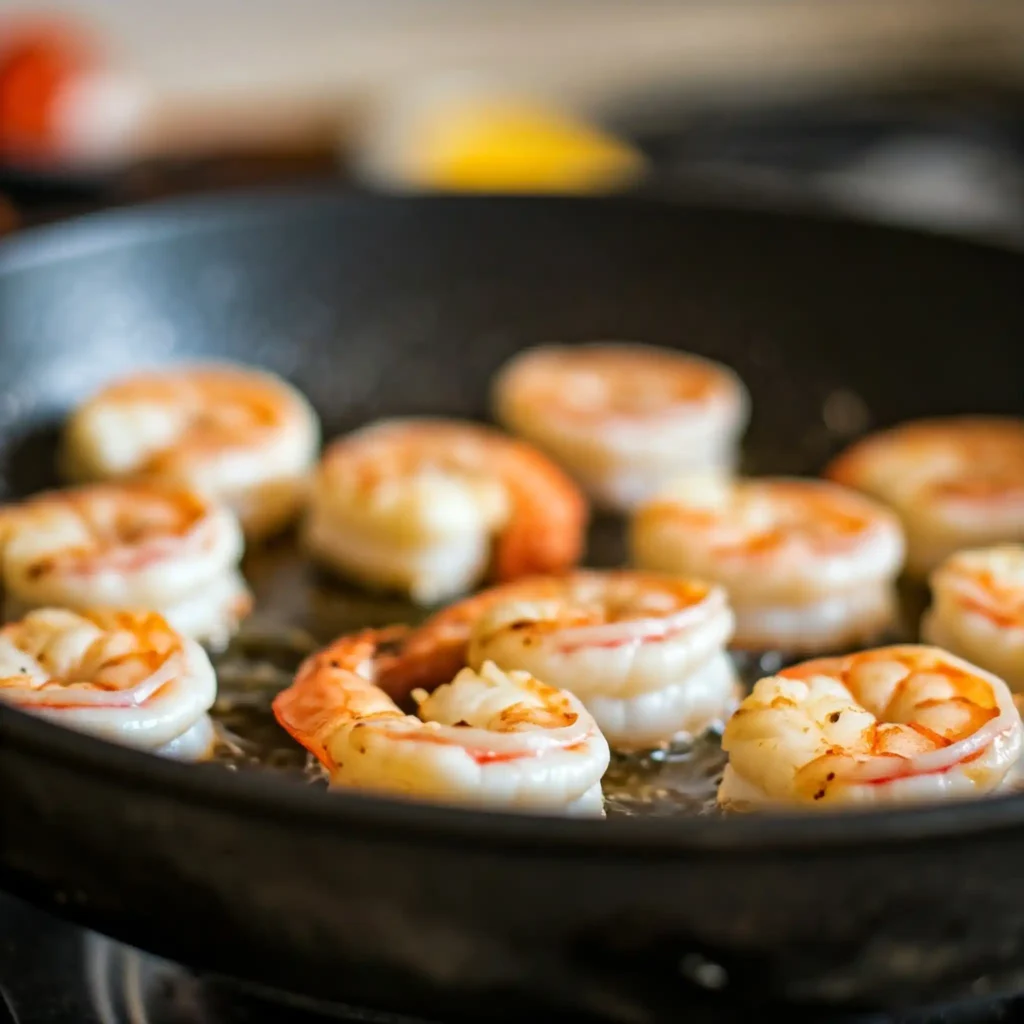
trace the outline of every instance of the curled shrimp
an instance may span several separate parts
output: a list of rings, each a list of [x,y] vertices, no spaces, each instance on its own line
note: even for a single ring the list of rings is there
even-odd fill
[[[782,804],[816,806],[927,801],[979,795],[997,790],[1021,755],[1024,728],[1004,681],[936,647],[908,645],[870,650],[844,657],[811,660],[759,681],[726,726],[722,743],[730,759],[718,793],[719,803],[737,810]]]
[[[306,399],[283,380],[268,372],[227,364],[198,364],[136,374],[107,386],[79,407],[68,420],[62,456],[66,473],[77,482],[132,478],[186,487],[227,504],[238,516],[248,539],[262,538],[283,528],[303,506],[320,439],[318,419]]]
[[[275,698],[272,709],[280,725],[322,762],[335,786],[361,788],[440,801],[505,808],[592,813],[601,809],[600,780],[610,760],[607,743],[588,713],[572,695],[546,685],[524,672],[503,672],[488,662],[477,673],[467,668],[429,694],[417,691],[418,717],[404,713],[374,681],[376,650],[388,632],[371,631],[338,640],[300,665],[294,683]]]
[[[207,712],[216,698],[216,679],[211,663],[201,647],[177,633],[156,613],[96,612],[83,615],[64,609],[39,609],[0,629],[0,700],[66,727],[127,746],[189,760],[206,756],[215,738]]]
[[[496,417],[504,426],[546,451],[572,474],[596,502],[619,511],[632,509],[670,479],[692,471],[731,473],[738,459],[738,443],[749,417],[749,397],[738,377],[725,366],[689,354],[641,344],[603,342],[568,346],[550,345],[530,349],[513,358],[496,377],[493,394]]]
[[[634,572],[577,571],[561,577],[530,578],[492,588],[444,609],[410,634],[395,655],[381,661],[380,685],[398,696],[417,686],[431,686],[467,665],[475,669],[490,661],[507,671],[524,670],[576,695],[591,713],[611,745],[619,749],[649,748],[700,732],[729,716],[738,698],[736,675],[724,648],[733,630],[733,618],[723,589],[699,582]]]
[[[434,419],[404,419],[379,422],[336,441],[326,451],[316,478],[306,532],[306,544],[314,555],[336,571],[365,584],[403,590],[416,601],[426,604],[467,591],[489,571],[498,580],[567,569],[578,561],[584,540],[587,506],[574,484],[552,463],[529,446],[476,424]]]
[[[78,611],[137,608],[159,611],[175,629],[192,638],[214,643],[223,643],[252,606],[251,596],[238,568],[244,544],[238,522],[230,511],[191,492],[136,483],[112,483],[45,493],[18,505],[5,508],[0,515],[0,548],[7,620],[18,617],[34,607],[64,607]]]
[[[825,474],[837,482],[860,490],[891,506],[903,521],[908,541],[907,571],[922,578],[956,550],[1024,541],[1024,420],[995,417],[949,417],[908,423],[870,436],[854,444],[828,467]]]
[[[958,552],[940,565],[931,575],[932,606],[922,621],[922,635],[925,640],[943,647],[1003,678],[1014,691],[1024,691],[1024,545],[1002,545],[996,547]]]
[[[823,481],[785,478],[726,481],[716,478],[690,477],[663,491],[659,497],[640,508],[630,527],[631,556],[637,567],[716,581],[727,589],[737,622],[734,645],[749,649],[780,649],[790,652],[816,653],[880,635],[897,616],[894,583],[903,561],[904,545],[899,522],[891,512],[853,491]]]

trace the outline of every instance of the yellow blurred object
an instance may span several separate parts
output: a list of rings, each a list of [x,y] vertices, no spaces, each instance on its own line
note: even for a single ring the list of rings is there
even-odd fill
[[[463,96],[453,101],[422,105],[386,127],[387,144],[378,146],[371,176],[399,186],[455,191],[496,192],[590,193],[611,190],[631,184],[643,172],[645,160],[632,146],[562,111],[524,99]]]

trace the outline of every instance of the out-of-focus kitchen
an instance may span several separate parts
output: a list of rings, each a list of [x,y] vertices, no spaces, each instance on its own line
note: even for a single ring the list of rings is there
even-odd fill
[[[307,0],[287,7],[271,0],[161,3],[77,0],[39,5],[3,0],[0,4],[0,186],[6,227],[181,192],[334,177],[355,188],[398,190],[706,193],[759,202],[839,205],[876,217],[1006,237],[1024,230],[1021,177],[1024,4],[1000,0],[837,0],[833,2],[700,2],[478,3],[449,0],[427,5],[384,0]]]

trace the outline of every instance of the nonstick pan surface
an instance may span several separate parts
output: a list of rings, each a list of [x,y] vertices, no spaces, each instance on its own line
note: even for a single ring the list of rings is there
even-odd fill
[[[0,883],[72,917],[157,953],[252,983],[313,996],[495,1020],[550,1006],[617,1021],[674,1020],[696,1005],[735,1011],[773,1001],[861,1008],[893,1007],[1024,988],[1024,797],[884,812],[721,818],[686,815],[582,821],[474,812],[327,793],[283,775],[180,765],[100,743],[0,707]],[[52,485],[55,427],[70,406],[117,373],[176,360],[213,357],[263,365],[287,376],[313,400],[329,436],[378,416],[417,413],[485,418],[488,379],[516,349],[538,342],[626,338],[685,348],[732,364],[752,390],[754,415],[746,445],[748,466],[759,472],[812,473],[851,433],[918,416],[963,412],[1021,413],[1024,397],[1024,257],[1015,252],[819,217],[627,199],[367,199],[310,191],[158,205],[38,231],[0,248],[0,454],[7,497]],[[295,615],[291,562],[254,562],[263,622]],[[309,596],[300,625],[316,634],[339,627],[338,605]],[[594,561],[614,564],[616,529],[606,522],[595,539]],[[386,618],[392,609],[379,602],[365,616]]]

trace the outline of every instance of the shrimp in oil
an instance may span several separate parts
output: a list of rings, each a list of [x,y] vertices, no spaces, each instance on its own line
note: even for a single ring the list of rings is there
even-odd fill
[[[750,650],[775,649],[790,653],[821,653],[881,635],[898,617],[894,583],[903,561],[904,545],[899,522],[891,512],[856,493],[823,481],[784,478],[729,481],[691,476],[639,509],[631,524],[631,555],[636,566],[715,581],[727,589],[737,622],[734,645]]]
[[[1002,545],[996,547],[958,552],[941,564],[931,577],[932,605],[922,621],[922,636],[927,641],[943,647],[1003,678],[1015,692],[1024,692],[1024,545]]]
[[[749,397],[738,377],[729,368],[696,356],[647,345],[605,342],[566,346],[550,345],[530,349],[513,358],[497,376],[492,397],[497,420],[510,430],[533,443],[565,467],[599,505],[621,511],[631,510],[673,477],[695,471],[731,474],[738,459],[738,445],[749,416]]]
[[[479,425],[447,420],[403,419],[379,422],[334,442],[326,451],[315,482],[304,538],[312,555],[342,575],[371,586],[405,591],[417,603],[428,604],[466,592],[488,574],[501,581],[533,573],[562,571],[574,565],[581,554],[587,517],[586,503],[575,486],[550,460],[525,444]]]
[[[273,712],[281,726],[323,763],[333,786],[358,788],[435,801],[495,808],[562,813],[604,814],[599,783],[610,760],[607,743],[588,712],[572,695],[542,683],[525,672],[504,672],[487,662],[476,672],[466,668],[428,694],[417,690],[418,716],[405,714],[375,682],[377,646],[387,632],[369,631],[339,639],[301,665],[293,684],[274,699]]]
[[[36,607],[63,607],[78,611],[134,608],[161,612],[173,628],[187,636],[216,645],[224,643],[252,606],[252,598],[238,568],[244,544],[237,518],[227,509],[186,490],[135,483],[110,483],[50,492],[0,512],[0,560],[5,597],[5,618],[14,619]]]
[[[908,542],[907,571],[921,580],[955,551],[1013,542],[1024,542],[1024,420],[995,417],[952,417],[908,423],[870,436],[852,446],[829,466],[825,473],[831,480],[862,491],[891,507],[902,519]]]
[[[70,416],[65,433],[62,457],[67,475],[79,482],[130,478],[186,487],[228,505],[237,515],[249,540],[261,539],[283,529],[304,506],[320,439],[319,421],[306,399],[285,381],[268,372],[227,364],[199,364],[141,373],[114,382],[84,403]]]
[[[409,635],[397,654],[382,662],[380,684],[396,695],[449,676],[467,663],[474,670],[491,661],[507,671],[523,670],[577,696],[591,713],[614,749],[648,749],[700,733],[729,716],[738,699],[738,682],[725,648],[733,630],[733,618],[723,590],[703,583],[634,572],[577,571],[558,578],[531,578],[492,588],[441,611]]]
[[[726,726],[722,746],[730,758],[718,794],[719,804],[739,811],[784,805],[811,807],[931,801],[980,795],[998,790],[1021,755],[1024,729],[1005,682],[939,648],[909,645],[879,648],[847,656],[809,661],[759,681]]]
[[[0,629],[0,700],[63,726],[119,744],[186,760],[197,760],[209,754],[214,742],[213,726],[207,714],[216,697],[216,679],[212,665],[201,647],[176,632],[156,613],[96,612],[83,615],[64,609],[39,609]]]

